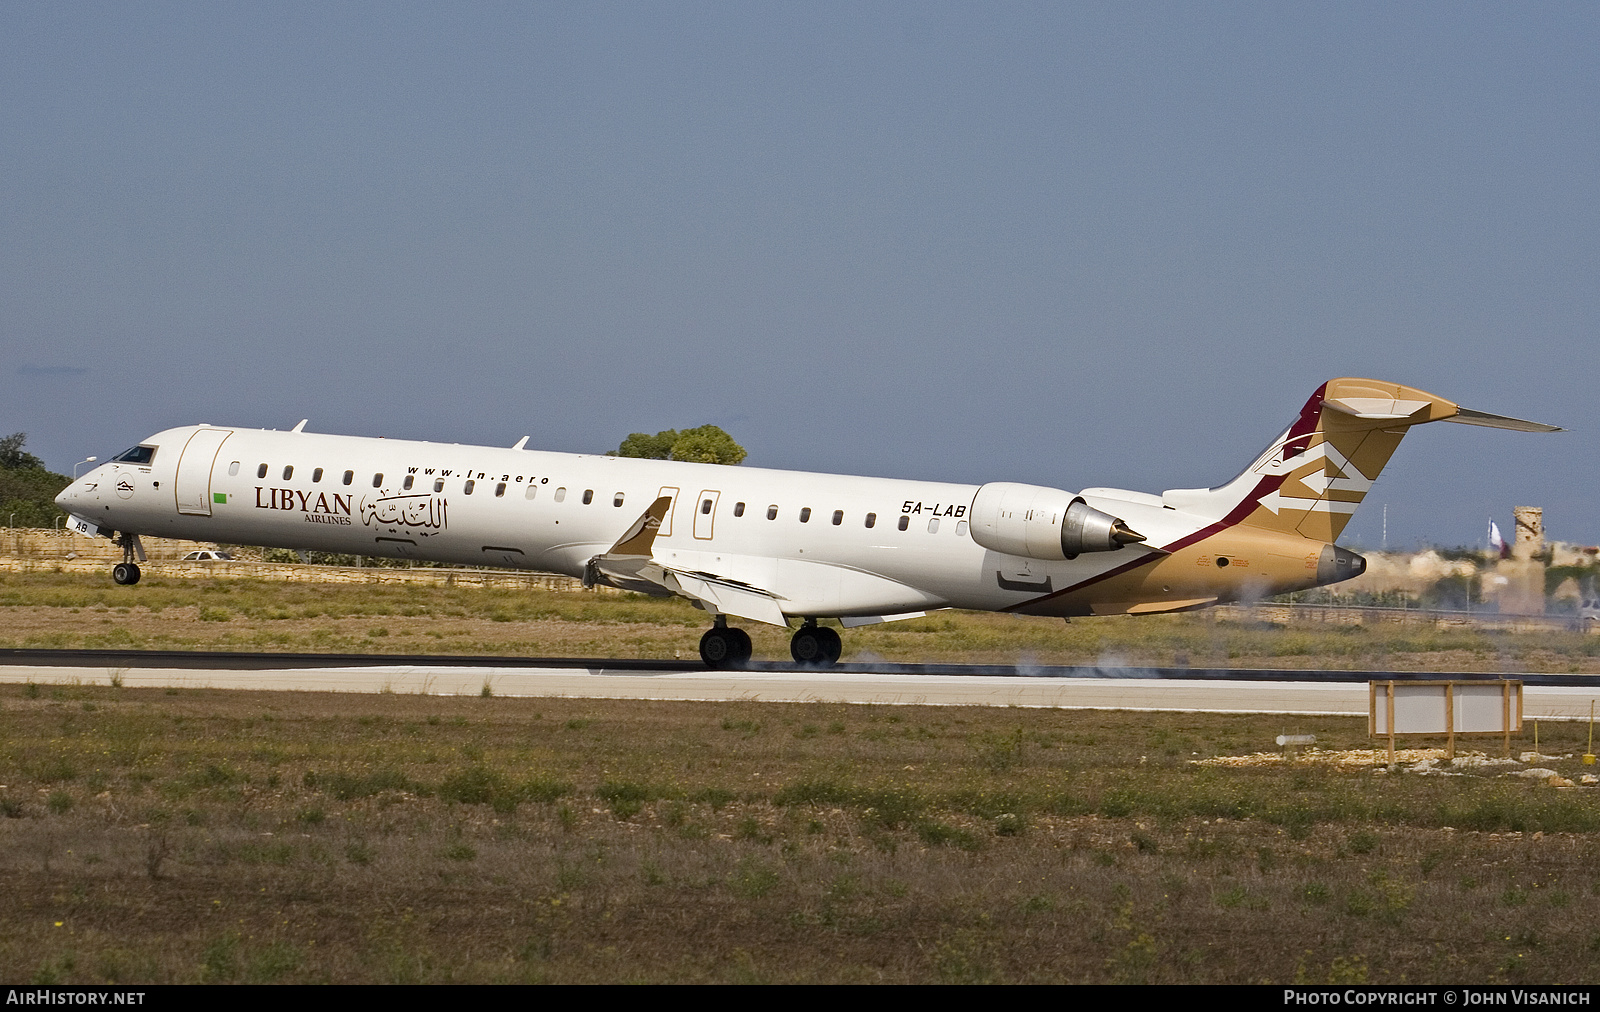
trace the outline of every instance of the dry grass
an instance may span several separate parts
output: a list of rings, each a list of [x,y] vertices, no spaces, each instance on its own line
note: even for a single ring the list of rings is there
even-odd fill
[[[721,704],[0,686],[0,879],[7,883],[7,916],[0,924],[0,978],[41,982],[733,981],[1572,982],[1600,972],[1600,812],[1593,789],[1560,790],[1494,774],[1425,777],[1306,763],[1214,768],[1191,760],[1258,752],[1282,731],[1315,733],[1329,750],[1365,746],[1362,720],[804,704]],[[1548,754],[1582,752],[1581,727],[1548,727],[1540,743]],[[1583,769],[1570,758],[1543,763],[1574,777]]]
[[[54,574],[0,574],[0,647],[178,649],[505,655],[624,658],[695,658],[706,616],[681,600],[615,595],[415,586],[380,587],[231,580],[202,581],[149,579],[132,588],[115,587],[104,577]],[[1521,634],[1402,626],[1292,627],[1218,621],[1214,614],[1057,620],[950,611],[920,619],[845,631],[846,659],[917,662],[1228,666],[1411,670],[1600,672],[1600,637],[1573,633]],[[787,633],[749,622],[758,659],[788,660]]]

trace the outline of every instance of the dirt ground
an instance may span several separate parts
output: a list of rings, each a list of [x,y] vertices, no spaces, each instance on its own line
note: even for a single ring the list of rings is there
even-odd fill
[[[1391,772],[1379,762],[1259,761],[1279,732],[1313,733],[1330,755],[1369,755],[1363,720],[924,707],[513,699],[24,685],[0,687],[0,878],[7,883],[8,916],[0,921],[0,977],[31,982],[1332,982],[1574,982],[1600,973],[1600,808],[1594,788],[1561,788],[1486,766],[1457,775]],[[1547,763],[1570,780],[1582,777],[1580,727],[1546,728]]]

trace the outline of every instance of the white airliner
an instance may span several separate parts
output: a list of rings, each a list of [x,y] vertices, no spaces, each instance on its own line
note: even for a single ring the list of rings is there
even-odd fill
[[[137,583],[144,535],[567,573],[593,584],[688,598],[713,618],[699,648],[708,666],[737,667],[750,659],[750,639],[728,617],[786,626],[798,620],[790,652],[802,664],[829,665],[841,656],[841,638],[819,618],[851,627],[957,608],[1060,617],[1173,612],[1321,586],[1361,574],[1366,560],[1334,543],[1410,425],[1446,420],[1532,432],[1559,428],[1470,410],[1412,387],[1345,377],[1319,387],[1287,430],[1234,480],[1215,488],[1169,490],[1158,495],[1110,488],[1062,489],[1003,482],[975,486],[528,450],[526,436],[510,449],[331,435],[306,432],[187,425],[158,433],[73,482],[57,499],[78,532],[115,539],[125,553],[112,575],[119,584]]]

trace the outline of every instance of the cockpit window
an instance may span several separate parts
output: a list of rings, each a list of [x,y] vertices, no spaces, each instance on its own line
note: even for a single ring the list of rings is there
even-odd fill
[[[150,465],[158,447],[141,445],[133,447],[112,458],[114,461],[130,463],[138,465]]]

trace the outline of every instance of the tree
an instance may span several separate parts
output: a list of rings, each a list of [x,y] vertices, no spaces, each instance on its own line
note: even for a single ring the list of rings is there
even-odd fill
[[[683,430],[664,430],[652,436],[645,433],[631,433],[616,450],[607,455],[652,459],[667,459],[694,462],[733,465],[741,464],[748,452],[717,425],[703,425],[695,428]]]
[[[54,498],[71,482],[66,476],[48,472],[39,458],[22,450],[27,434],[19,432],[0,439],[0,522],[11,522],[14,515],[16,525],[30,527],[50,527],[64,514],[54,505]]]
[[[747,451],[733,440],[725,431],[714,425],[704,425],[699,427],[681,431],[671,447],[671,459],[685,461],[731,465],[738,465],[747,457]]]
[[[607,454],[613,456],[652,459],[670,459],[672,448],[679,435],[677,430],[667,429],[653,436],[646,433],[633,433],[623,440],[618,450]]]
[[[0,468],[11,469],[43,469],[44,465],[41,459],[22,450],[26,437],[26,432],[17,432],[0,439]]]

